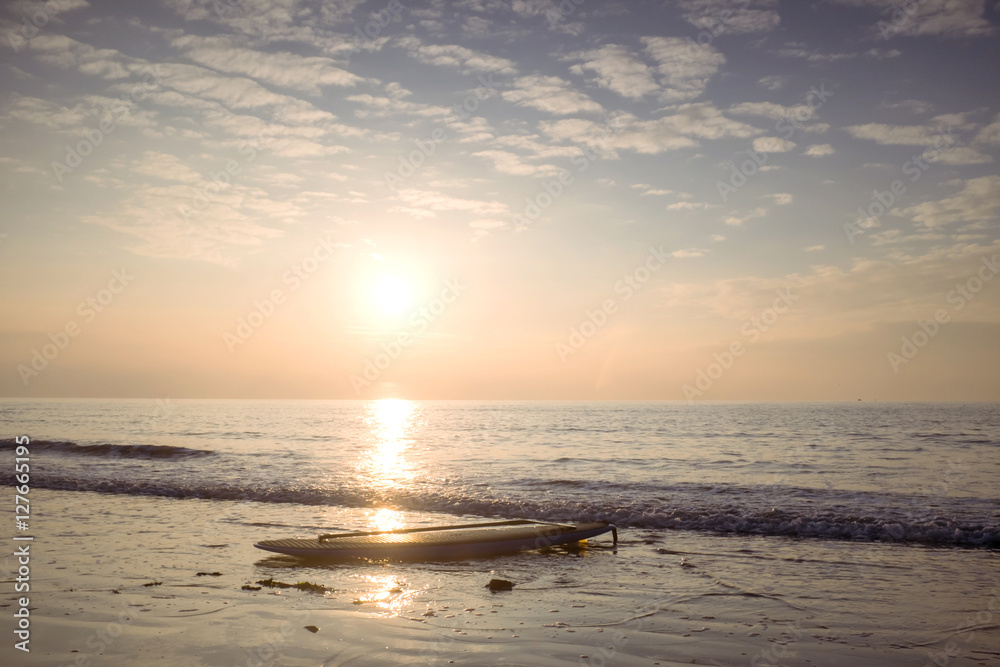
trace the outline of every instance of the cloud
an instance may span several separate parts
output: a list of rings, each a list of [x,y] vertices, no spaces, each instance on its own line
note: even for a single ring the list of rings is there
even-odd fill
[[[186,218],[180,210],[180,204],[190,205],[197,190],[190,183],[166,185],[144,185],[130,188],[131,197],[110,212],[83,216],[81,222],[102,226],[138,239],[137,243],[126,247],[133,253],[146,256],[200,260],[232,266],[250,249],[262,246],[265,240],[282,236],[282,230],[260,224],[257,220],[292,221],[303,213],[296,205],[286,202],[271,200],[264,191],[239,184],[228,185],[197,214]]]
[[[810,50],[798,45],[789,45],[783,48],[773,51],[777,56],[802,59],[812,63],[827,63],[853,59],[861,57],[878,60],[897,58],[901,56],[902,52],[896,49],[885,50],[873,48],[865,52],[843,52],[821,53],[817,50]]]
[[[896,0],[832,0],[838,4],[870,8],[878,11],[883,17],[874,28],[885,39],[898,35],[916,36],[923,35],[932,35],[954,38],[987,36],[995,32],[988,19],[984,17],[986,6],[985,0],[923,0],[902,5]]]
[[[596,73],[596,81],[598,85],[630,99],[639,99],[661,89],[653,78],[651,68],[635,57],[627,47],[611,44],[594,50],[574,52],[563,59],[582,62],[570,68],[573,73],[581,75],[588,71]]]
[[[661,83],[664,88],[660,98],[668,102],[692,101],[704,92],[708,82],[726,61],[723,54],[710,45],[700,46],[680,37],[642,37],[641,41],[645,48],[645,52],[659,64],[657,70],[661,77]]]
[[[759,79],[757,83],[760,86],[768,90],[772,91],[781,90],[788,82],[790,77],[781,75],[769,75]]]
[[[928,161],[938,163],[953,165],[965,165],[986,164],[994,162],[992,156],[984,153],[974,147],[953,147],[938,151]]]
[[[831,155],[835,153],[834,148],[829,144],[810,145],[804,153],[804,155],[814,157],[821,157]]]
[[[641,183],[629,186],[633,189],[640,190],[640,196],[659,196],[672,194],[673,190],[655,188],[648,184]]]
[[[39,125],[55,130],[64,130],[83,126],[93,115],[92,111],[81,104],[75,105],[72,109],[50,101],[39,98],[14,94],[14,103],[4,118],[12,118]]]
[[[821,251],[825,249],[825,245],[815,245],[804,248],[805,252],[816,252]]]
[[[922,223],[927,227],[932,227],[956,223],[963,223],[995,220],[1000,209],[1000,175],[991,175],[965,181],[961,190],[955,196],[932,202],[926,202],[904,209],[901,213],[911,216],[914,221]]]
[[[497,57],[470,49],[459,45],[433,45],[423,44],[416,36],[406,36],[395,40],[395,44],[405,49],[408,53],[419,61],[429,65],[455,67],[465,73],[484,72],[495,72],[499,74],[512,75],[518,73],[514,62],[505,58]]]
[[[526,106],[557,115],[567,115],[581,113],[598,113],[603,111],[602,107],[586,95],[575,90],[569,82],[555,76],[531,75],[518,78],[514,82],[514,89],[502,92],[502,99],[520,106]]]
[[[40,62],[65,69],[74,69],[82,73],[107,79],[127,79],[142,66],[149,66],[150,62],[140,59],[129,57],[114,49],[99,49],[62,35],[42,33],[29,41],[31,52]]]
[[[709,30],[714,34],[740,34],[772,31],[780,24],[780,17],[777,11],[779,0],[678,0],[678,5],[683,11],[683,18],[696,27]]]
[[[928,102],[912,99],[908,99],[893,103],[884,102],[880,104],[880,108],[891,109],[900,109],[915,115],[923,115],[929,113],[933,110],[933,105]]]
[[[686,249],[682,249],[671,252],[672,257],[680,259],[693,258],[699,258],[710,252],[709,250],[694,248],[690,248]]]
[[[783,320],[782,331],[799,336],[804,330],[792,331],[798,324],[814,334],[831,335],[842,331],[870,329],[872,321],[905,320],[911,325],[944,305],[944,295],[955,286],[956,276],[968,276],[980,266],[984,255],[989,257],[1000,250],[996,243],[984,246],[966,242],[932,249],[923,254],[910,255],[898,251],[886,259],[856,258],[845,269],[840,266],[816,265],[807,272],[776,275],[769,271],[767,276],[747,275],[721,279],[708,284],[671,282],[657,288],[666,307],[692,306],[730,320],[738,322],[757,315],[773,301],[776,289],[788,290],[800,298],[786,325]]]
[[[931,146],[946,136],[943,128],[939,128],[929,125],[916,125],[898,126],[875,123],[861,125],[849,126],[845,128],[854,138],[870,140],[883,145],[902,145]]]
[[[737,115],[756,116],[768,118],[777,121],[788,121],[796,128],[809,132],[822,133],[828,130],[830,126],[826,123],[812,122],[816,117],[816,108],[807,104],[800,104],[788,106],[770,102],[746,102],[733,105],[729,109],[729,113]],[[781,124],[776,122],[775,127],[780,128]]]
[[[442,118],[452,115],[453,111],[447,107],[416,103],[403,99],[411,93],[390,83],[389,90],[389,95],[381,96],[364,93],[347,96],[345,99],[362,107],[355,110],[355,116],[362,118],[374,117],[379,118],[400,115],[408,115],[421,117]]]
[[[509,212],[507,206],[495,201],[472,200],[458,198],[438,192],[414,189],[400,189],[396,194],[399,199],[413,209],[430,212],[433,217],[434,212],[451,211],[462,211],[484,216],[503,215]]]
[[[1000,115],[999,113],[993,122],[980,130],[975,139],[976,143],[1000,146]]]
[[[161,179],[191,184],[197,184],[203,180],[201,174],[187,166],[177,157],[173,155],[151,150],[143,153],[141,159],[134,161],[130,168],[130,172],[154,176]]]
[[[222,25],[225,31],[248,37],[254,43],[274,44],[301,43],[326,54],[343,54],[358,50],[378,50],[388,39],[378,35],[369,40],[357,39],[350,26],[352,14],[365,0],[342,0],[305,5],[297,0],[185,0],[164,0],[163,4],[189,22],[208,21]],[[359,28],[372,18],[372,14],[362,14],[356,24]],[[341,32],[330,29],[342,25],[346,29]],[[375,11],[386,8],[385,2]]]
[[[763,217],[768,213],[768,209],[763,207],[758,207],[741,216],[734,214],[724,219],[724,224],[731,226],[741,226],[747,221]]]
[[[701,202],[691,202],[683,201],[671,204],[666,207],[667,210],[675,211],[684,210],[705,210],[717,207],[717,205],[713,205]]]
[[[535,165],[524,162],[521,157],[509,151],[487,150],[473,153],[472,156],[486,158],[492,160],[496,169],[503,173],[518,175],[552,176],[559,173],[563,170],[550,164]]]
[[[186,50],[184,55],[199,64],[224,73],[243,75],[272,85],[296,89],[309,94],[320,95],[322,86],[350,87],[362,82],[362,78],[339,67],[334,60],[326,57],[305,57],[286,52],[268,53],[234,46],[225,39],[186,36],[173,40],[173,46]]]
[[[673,113],[654,120],[640,120],[628,114],[616,116],[605,124],[578,119],[570,119],[539,124],[542,131],[557,140],[569,140],[605,151],[622,149],[644,154],[655,154],[699,145],[697,139],[718,139],[730,137],[746,138],[759,134],[761,130],[728,118],[709,103],[690,103],[674,107]]]
[[[770,153],[791,151],[796,145],[795,143],[778,137],[759,137],[753,141],[753,150]]]
[[[774,193],[772,194],[764,195],[765,198],[770,198],[775,205],[787,205],[791,203],[794,199],[793,195],[788,193]]]
[[[610,124],[599,124],[587,121],[572,120],[540,124],[543,131],[558,139],[569,139],[604,150],[624,149],[646,154],[654,154],[699,145],[696,139],[718,139],[730,137],[747,138],[761,133],[758,129],[728,118],[709,103],[692,103],[676,106],[673,113],[657,119],[644,121],[627,114],[615,117]]]

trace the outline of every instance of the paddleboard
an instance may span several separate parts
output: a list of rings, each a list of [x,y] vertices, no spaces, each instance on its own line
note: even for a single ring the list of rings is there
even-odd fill
[[[259,541],[253,545],[257,548],[276,553],[309,558],[342,559],[358,558],[445,559],[484,556],[552,546],[575,542],[611,532],[617,545],[617,531],[615,526],[606,522],[567,524],[518,520],[510,521],[385,531],[332,533],[309,539],[297,538]]]

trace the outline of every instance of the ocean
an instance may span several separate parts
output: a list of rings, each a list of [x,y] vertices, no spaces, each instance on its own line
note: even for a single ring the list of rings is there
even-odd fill
[[[517,584],[505,603],[554,644],[572,646],[572,664],[629,664],[634,657],[702,661],[696,664],[841,664],[847,655],[857,664],[997,664],[1000,659],[1000,408],[997,404],[548,402],[404,401],[0,400],[6,468],[13,472],[13,437],[29,436],[36,550],[52,544],[51,568],[70,542],[77,545],[71,572],[52,573],[52,593],[88,579],[87,558],[103,563],[101,575],[167,581],[179,563],[196,561],[236,578],[225,585],[213,582],[215,595],[236,606],[249,598],[242,585],[287,575],[345,592],[324,596],[324,605],[381,618],[406,618],[456,633],[446,644],[386,653],[379,660],[357,643],[342,644],[325,664],[393,664],[394,656],[428,663],[461,650],[462,637],[478,647],[502,633],[483,616],[467,612],[459,632],[439,607],[454,609],[471,595],[491,599],[479,580],[501,575]],[[384,529],[480,521],[486,519],[525,518],[559,521],[611,520],[620,530],[617,551],[599,537],[580,554],[558,549],[455,563],[364,563],[326,567],[301,564],[252,549],[253,541],[343,529]],[[585,630],[621,628],[631,634],[598,652],[578,650]]]

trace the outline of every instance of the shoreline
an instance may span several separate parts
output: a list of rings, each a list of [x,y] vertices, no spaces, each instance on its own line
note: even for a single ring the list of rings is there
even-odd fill
[[[261,508],[252,503],[178,500],[39,490],[35,496],[37,528],[32,575],[30,654],[15,655],[13,664],[75,665],[220,665],[401,665],[418,664],[566,666],[701,665],[924,665],[925,656],[960,651],[949,664],[985,664],[978,656],[1000,650],[1000,642],[981,631],[969,639],[943,624],[915,634],[860,600],[857,620],[824,610],[825,598],[804,604],[766,586],[750,589],[739,578],[766,577],[797,590],[818,585],[804,573],[831,567],[802,557],[819,546],[772,541],[753,547],[799,548],[798,564],[764,561],[744,573],[719,574],[719,566],[749,558],[738,550],[706,559],[721,538],[675,533],[668,536],[678,555],[657,555],[649,531],[629,530],[622,537],[617,554],[594,548],[578,556],[553,550],[491,559],[420,564],[305,565],[282,556],[269,556],[252,547],[252,538],[264,532],[296,532],[290,528],[268,528],[290,508]],[[303,580],[333,589],[325,594],[292,589],[243,590],[242,586],[267,578],[293,584]],[[875,575],[885,571],[875,550],[892,547],[845,544],[825,548],[862,555]],[[483,585],[495,576],[516,581],[514,591],[492,594]],[[295,508],[300,525],[320,524],[317,507]],[[848,570],[852,582],[837,595],[855,596],[860,569]],[[347,509],[337,523],[349,524]]]

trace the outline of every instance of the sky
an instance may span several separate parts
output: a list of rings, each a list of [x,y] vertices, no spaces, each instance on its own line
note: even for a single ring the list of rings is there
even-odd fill
[[[571,400],[1000,400],[1000,88],[1000,3],[993,0],[704,0],[648,1],[164,0],[148,2],[20,1],[2,3],[0,18],[0,395],[9,397],[352,398]]]

